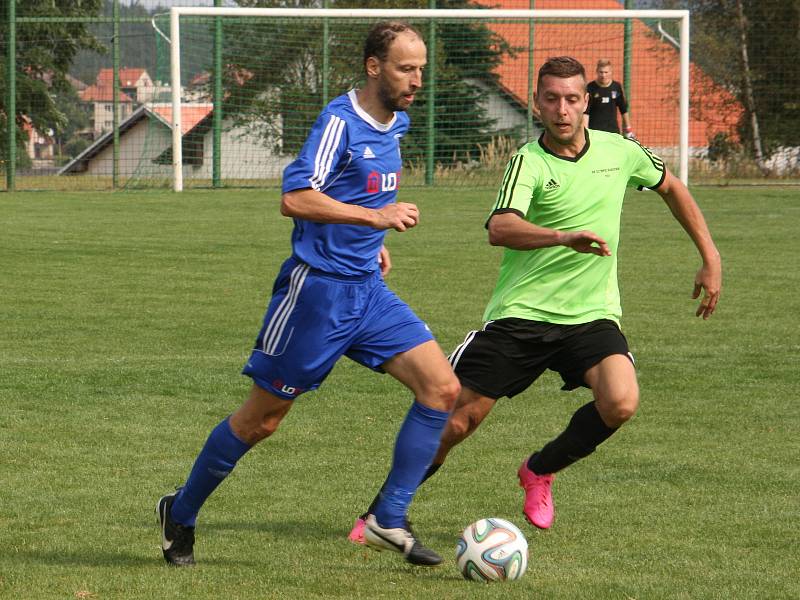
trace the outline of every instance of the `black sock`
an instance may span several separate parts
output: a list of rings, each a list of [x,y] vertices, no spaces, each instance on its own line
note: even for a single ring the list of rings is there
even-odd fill
[[[366,512],[362,514],[360,518],[364,519],[369,514],[374,513],[375,508],[380,498],[381,493],[383,490],[385,485],[385,481],[369,506]],[[432,463],[427,470],[423,477],[422,482],[420,482],[420,485],[426,481],[438,471],[442,464]]]
[[[619,428],[610,428],[603,421],[593,401],[579,408],[572,417],[566,429],[557,437],[544,446],[542,450],[532,455],[528,462],[528,467],[535,473],[541,475],[554,473],[591,454],[598,445],[610,437]]]

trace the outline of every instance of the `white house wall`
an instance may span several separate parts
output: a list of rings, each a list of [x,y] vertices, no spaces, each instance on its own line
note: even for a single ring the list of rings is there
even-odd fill
[[[148,124],[148,119],[143,119],[120,135],[120,150],[119,175],[124,178],[136,174],[141,160],[143,162],[141,171],[148,174],[158,174],[168,178],[172,170],[170,165],[157,165],[152,163],[152,159],[171,146],[171,134],[168,128],[159,126],[152,126]],[[113,172],[113,145],[109,144],[88,162],[86,175],[99,176],[111,176]],[[147,156],[142,155],[147,149]]]
[[[112,131],[113,127],[113,102],[93,101],[94,114],[94,131],[98,137],[105,132]],[[119,121],[123,121],[133,113],[133,106],[128,102],[123,103],[119,103],[120,114]]]
[[[222,139],[221,176],[223,180],[279,179],[282,175],[283,169],[295,157],[275,155],[270,148],[266,147],[260,138],[245,133],[246,129],[242,128],[227,130],[223,126]],[[203,165],[194,166],[188,165],[184,167],[184,176],[188,178],[211,179],[213,168],[213,128],[204,135],[203,146]]]
[[[490,118],[495,119],[494,129],[497,131],[512,130],[519,132],[519,137],[520,141],[524,141],[527,124],[527,120],[523,110],[518,110],[511,106],[508,99],[504,97],[498,92],[496,87],[491,87],[480,81],[475,79],[467,79],[468,83],[481,90],[482,96],[480,102]]]

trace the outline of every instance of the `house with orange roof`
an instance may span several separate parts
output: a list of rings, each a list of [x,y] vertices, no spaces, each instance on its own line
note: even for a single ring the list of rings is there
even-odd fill
[[[119,70],[120,93],[118,97],[120,112],[120,123],[128,118],[134,111],[137,105],[156,100],[161,97],[169,94],[170,87],[153,81],[146,70],[142,68],[125,68]],[[96,137],[113,129],[113,68],[103,68],[98,73],[95,83],[78,92],[82,101],[93,106],[90,114],[92,122],[92,128]]]
[[[660,153],[668,160],[676,158],[679,141],[679,51],[668,37],[658,31],[657,24],[635,19],[632,27],[629,111],[637,137],[644,143]],[[572,55],[585,65],[588,80],[593,78],[597,61],[602,58],[611,59],[615,80],[622,81],[625,43],[623,22],[558,22],[537,21],[533,26],[533,81],[540,65],[552,56]],[[690,96],[689,137],[690,155],[704,154],[712,138],[719,132],[738,140],[737,127],[745,111],[733,94],[713,81],[698,65],[690,63]],[[528,106],[529,23],[507,21],[503,23],[492,23],[488,26],[519,51],[514,56],[506,57],[496,70],[503,94],[524,113]],[[621,3],[614,0],[583,0],[566,3],[560,0],[536,0],[535,9],[622,9]],[[488,7],[510,9],[530,9],[530,0],[475,0]]]
[[[113,130],[113,111],[114,93],[112,85],[104,82],[103,84],[92,84],[79,93],[80,99],[85,103],[91,105],[90,115],[91,127],[96,137]],[[119,117],[120,123],[132,114],[134,107],[134,99],[120,90],[118,95]]]
[[[22,129],[25,135],[24,142],[25,149],[28,156],[31,160],[34,168],[45,166],[52,166],[54,155],[55,142],[52,129],[45,132],[40,131],[33,126],[31,119],[24,115],[22,117]]]
[[[164,103],[142,104],[126,119],[119,124],[119,176],[124,179],[135,177],[169,180],[172,176],[172,105]],[[274,150],[276,143],[268,143],[248,129],[223,119],[221,167],[225,179],[259,179],[279,177],[283,169],[293,157],[281,155]],[[183,163],[189,177],[196,179],[211,179],[213,158],[213,103],[185,103],[181,105]],[[113,132],[107,132],[80,154],[58,171],[58,175],[72,175],[111,176],[113,171]]]
[[[158,89],[165,87],[156,84],[145,69],[136,67],[132,68],[126,67],[122,67],[119,71],[120,88],[122,92],[129,96],[137,103],[143,103],[153,101],[157,95]],[[113,69],[109,68],[104,68],[99,71],[96,79],[97,85],[113,87]]]

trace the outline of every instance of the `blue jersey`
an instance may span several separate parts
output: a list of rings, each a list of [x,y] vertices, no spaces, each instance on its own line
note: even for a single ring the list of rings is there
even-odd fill
[[[409,118],[405,112],[396,112],[390,123],[384,124],[378,122],[359,106],[354,89],[328,103],[316,121],[298,157],[284,169],[282,192],[309,188],[322,192],[338,201],[376,209],[396,201],[401,169],[400,140],[409,128]],[[377,259],[386,231],[359,225],[319,223],[295,218],[292,242],[293,255],[316,270],[350,276],[359,276],[375,271],[378,267]]]

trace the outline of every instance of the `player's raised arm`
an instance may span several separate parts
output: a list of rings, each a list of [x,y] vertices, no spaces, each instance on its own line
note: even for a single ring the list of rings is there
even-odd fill
[[[722,269],[721,258],[702,213],[686,186],[668,170],[663,182],[656,190],[668,205],[672,213],[693,241],[701,256],[702,264],[696,273],[692,298],[698,298],[702,290],[703,296],[696,312],[696,316],[702,316],[705,320],[713,314],[721,292],[722,282]]]

